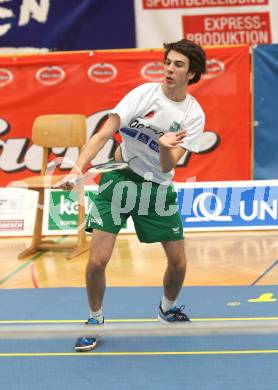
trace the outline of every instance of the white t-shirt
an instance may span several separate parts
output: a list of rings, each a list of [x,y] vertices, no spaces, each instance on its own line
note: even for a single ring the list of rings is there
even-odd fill
[[[187,134],[180,146],[190,151],[197,152],[199,151],[200,138],[204,128],[205,116],[201,107],[194,97],[187,93],[185,100],[178,102],[173,101],[166,97],[162,90],[161,83],[145,83],[130,91],[118,104],[111,112],[120,116],[120,133],[122,137],[121,148],[123,159],[129,162],[129,166],[133,171],[141,176],[149,179],[157,183],[170,182],[174,174],[174,170],[166,173],[162,172],[159,155],[159,148],[158,139],[165,133],[171,131],[186,130]]]

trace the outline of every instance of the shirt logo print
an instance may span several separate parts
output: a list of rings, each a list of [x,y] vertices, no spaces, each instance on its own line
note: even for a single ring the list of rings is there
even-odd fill
[[[147,144],[150,138],[149,136],[144,133],[140,133],[138,137],[138,140],[143,143],[146,144]]]
[[[173,122],[170,127],[169,130],[169,131],[174,132],[180,131],[179,130],[181,126],[178,122],[174,121]]]

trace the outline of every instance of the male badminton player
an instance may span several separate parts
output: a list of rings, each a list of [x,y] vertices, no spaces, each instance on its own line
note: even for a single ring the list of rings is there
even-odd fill
[[[118,130],[122,137],[122,141],[115,155],[116,160],[122,160],[129,163],[128,168],[103,174],[100,183],[102,190],[95,199],[98,216],[88,215],[86,229],[92,232],[92,244],[86,271],[86,282],[89,305],[89,316],[87,324],[100,325],[104,323],[104,317],[102,304],[105,290],[105,269],[111,257],[117,235],[129,216],[133,218],[135,229],[139,240],[146,243],[161,242],[167,257],[167,266],[163,280],[164,293],[158,309],[158,320],[169,324],[191,320],[184,312],[184,306],[177,307],[177,298],[184,281],[186,270],[186,259],[183,234],[183,228],[176,201],[177,195],[171,183],[175,166],[187,150],[198,153],[201,134],[204,128],[205,118],[204,112],[194,97],[187,92],[188,85],[198,82],[205,71],[206,59],[204,50],[198,45],[186,39],[164,45],[164,81],[160,83],[150,82],[137,87],[127,94],[111,112],[107,121],[99,132],[93,136],[84,149],[69,177],[79,174],[113,135]],[[92,333],[92,337],[79,337],[74,348],[79,352],[92,350],[97,344],[97,339]],[[132,183],[126,186],[126,191],[121,191],[124,183]],[[64,184],[62,188],[71,189],[71,184]],[[126,206],[129,201],[132,207]],[[171,209],[170,213],[164,212]]]

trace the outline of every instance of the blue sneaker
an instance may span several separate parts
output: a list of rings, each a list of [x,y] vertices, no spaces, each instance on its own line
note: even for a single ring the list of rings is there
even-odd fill
[[[96,346],[98,341],[97,337],[79,337],[76,342],[75,347],[75,351],[80,352],[87,352],[93,350]],[[95,319],[90,317],[86,323],[86,325],[97,325],[97,324],[101,325],[105,322],[104,321],[100,323]]]
[[[184,305],[183,305],[178,308],[179,307],[174,307],[169,310],[165,312],[162,311],[161,304],[160,303],[159,309],[158,318],[160,322],[168,324],[178,322],[190,322],[190,319],[183,311],[185,307]]]

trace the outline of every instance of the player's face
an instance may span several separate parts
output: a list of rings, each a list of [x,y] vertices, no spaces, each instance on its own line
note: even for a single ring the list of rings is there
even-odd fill
[[[189,70],[189,59],[181,53],[171,50],[168,54],[165,60],[164,65],[164,69],[165,83],[168,87],[173,88],[179,86],[183,86],[187,85],[189,81],[194,75]]]

